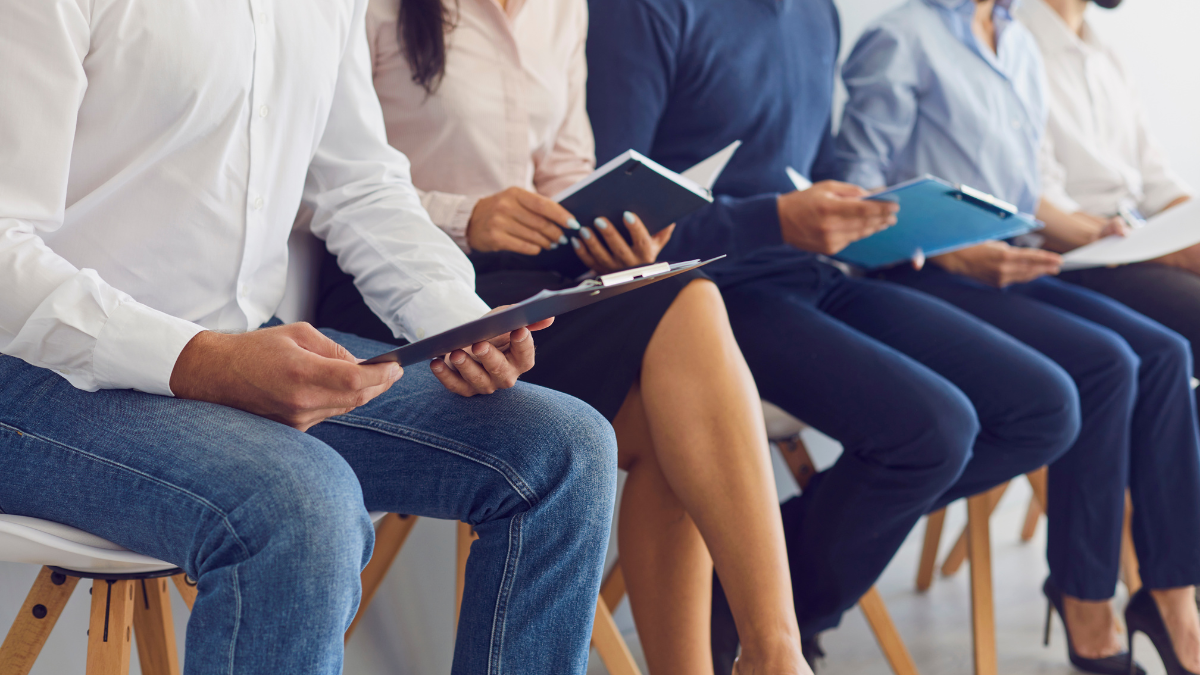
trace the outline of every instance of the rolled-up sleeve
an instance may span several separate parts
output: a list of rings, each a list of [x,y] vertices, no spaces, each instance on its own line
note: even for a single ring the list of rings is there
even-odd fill
[[[342,64],[328,122],[309,169],[303,201],[314,210],[312,231],[325,242],[343,270],[352,275],[369,308],[385,322],[397,337],[414,340],[446,330],[485,314],[489,308],[474,292],[474,271],[469,261],[452,239],[432,222],[412,184],[408,159],[387,144],[381,109],[372,85],[369,53],[363,20],[365,1],[360,0]]]
[[[837,140],[836,158],[840,174],[846,181],[870,189],[886,186],[888,170],[898,151],[907,144],[916,123],[918,107],[919,66],[903,38],[883,27],[877,27],[864,32],[843,67],[842,75],[848,95]]]
[[[46,245],[42,235],[63,227],[68,177],[78,111],[88,83],[82,62],[90,47],[90,3],[73,0],[10,3],[0,24],[0,87],[4,102],[0,107],[0,147],[5,148],[4,162],[0,162],[0,352],[57,372],[82,390],[129,388],[171,396],[169,382],[177,356],[202,327],[153,309],[106,283],[94,270],[77,268]]]

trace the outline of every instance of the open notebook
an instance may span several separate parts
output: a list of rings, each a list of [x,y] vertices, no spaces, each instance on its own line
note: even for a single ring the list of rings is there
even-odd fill
[[[629,150],[606,163],[586,177],[553,197],[559,203],[585,225],[592,223],[597,217],[605,217],[625,235],[622,213],[630,210],[638,215],[652,235],[679,219],[712,202],[711,188],[721,172],[741,143],[736,141],[681,174],[671,171],[634,150]]]

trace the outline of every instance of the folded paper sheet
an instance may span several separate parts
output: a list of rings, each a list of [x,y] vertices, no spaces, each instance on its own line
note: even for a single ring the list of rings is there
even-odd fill
[[[1160,213],[1148,220],[1145,226],[1135,230],[1125,237],[1109,237],[1069,252],[1063,256],[1063,270],[1073,270],[1141,262],[1167,255],[1200,243],[1200,201],[1195,199]]]

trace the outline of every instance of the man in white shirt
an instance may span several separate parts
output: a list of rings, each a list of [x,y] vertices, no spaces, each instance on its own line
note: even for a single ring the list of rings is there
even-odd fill
[[[534,361],[533,338],[524,328],[403,373],[396,364],[359,365],[388,346],[302,324],[268,327],[284,292],[290,226],[301,203],[313,209],[312,227],[396,336],[417,340],[478,317],[488,308],[473,292],[473,268],[451,240],[429,221],[410,182],[407,160],[385,142],[381,112],[372,87],[364,26],[365,0],[221,3],[199,0],[0,0],[0,348],[0,511],[69,524],[181,567],[200,584],[187,642],[187,673],[341,673],[343,633],[359,602],[358,574],[372,551],[368,509],[470,521],[482,537],[473,547],[456,648],[455,673],[583,673],[613,504],[616,452],[611,430],[599,414],[572,398],[515,381]]]
[[[1047,239],[1046,247],[1063,253],[1106,236],[1124,232],[1128,225],[1120,213],[1151,216],[1189,200],[1190,190],[1167,166],[1164,156],[1151,135],[1131,77],[1113,48],[1105,44],[1084,18],[1090,0],[1024,0],[1016,13],[1036,37],[1045,61],[1050,99],[1049,117],[1040,161],[1042,197],[1037,214],[1056,235]],[[1194,369],[1200,362],[1200,255],[1200,245],[1147,263],[1061,273],[1060,277],[1112,297],[1188,338],[1192,344]],[[1096,0],[1096,4],[1111,9],[1120,4],[1120,0]]]

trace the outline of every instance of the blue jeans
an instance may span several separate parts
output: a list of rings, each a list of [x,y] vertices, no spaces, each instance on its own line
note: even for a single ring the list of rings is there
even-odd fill
[[[802,634],[808,637],[837,625],[841,614],[856,603],[878,578],[920,516],[957,498],[974,494],[1051,462],[1068,449],[1079,430],[1078,398],[1069,376],[1050,360],[1015,339],[936,298],[879,280],[848,278],[836,268],[799,253],[790,269],[762,274],[722,288],[731,324],[763,397],[840,442],[845,451],[831,468],[815,476],[801,496],[782,507],[796,609]]]
[[[389,391],[361,408],[301,432],[257,416],[222,406],[122,390],[82,392],[49,371],[0,355],[0,511],[68,524],[177,565],[198,581],[199,595],[187,628],[187,674],[341,674],[344,634],[360,602],[359,574],[369,558],[374,540],[368,509],[472,522],[481,538],[471,547],[453,673],[584,673],[615,495],[616,449],[612,427],[593,409],[566,395],[525,384],[488,396],[463,398],[445,391],[425,365],[411,367]],[[328,335],[362,358],[391,347],[327,330]]]
[[[1133,534],[1143,585],[1154,589],[1200,584],[1200,440],[1190,379],[1193,367],[1187,339],[1104,295],[1049,277],[999,290],[931,266],[922,272],[898,271],[893,276],[899,281],[946,300],[1019,339],[1062,366],[1078,387],[1083,422],[1077,442],[1049,468],[1047,557],[1054,582],[1067,594],[1087,601],[1111,598],[1117,581],[1126,487],[1130,488],[1133,505]]]

